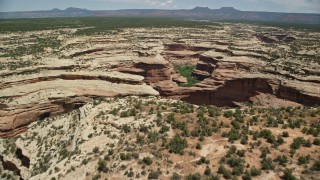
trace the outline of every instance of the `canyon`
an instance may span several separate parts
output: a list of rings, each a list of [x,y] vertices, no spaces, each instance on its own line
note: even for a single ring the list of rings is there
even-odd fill
[[[53,115],[76,109],[98,97],[108,97],[136,95],[141,96],[159,96],[174,99],[178,99],[198,105],[237,106],[247,103],[276,106],[301,105],[315,106],[320,104],[320,77],[314,74],[319,74],[319,64],[312,63],[313,73],[303,71],[309,65],[302,62],[295,65],[294,74],[284,62],[292,60],[290,56],[285,60],[283,56],[273,61],[271,56],[265,48],[271,43],[276,46],[275,41],[266,40],[267,36],[251,34],[255,27],[248,25],[238,32],[245,36],[238,39],[230,35],[235,25],[228,24],[223,26],[204,29],[127,29],[114,36],[91,36],[79,38],[63,38],[63,46],[60,51],[60,58],[55,58],[55,53],[47,51],[42,59],[37,60],[33,66],[1,71],[1,88],[0,95],[2,102],[0,106],[0,137],[7,137],[14,136],[26,130],[26,126],[32,122]],[[186,78],[182,76],[175,70],[175,66],[187,66],[192,64],[195,68],[191,75],[199,82],[190,87],[181,87],[178,83],[187,82]],[[277,34],[278,39],[288,39],[287,35]],[[269,98],[262,98],[265,102],[256,102],[264,95]],[[29,61],[30,56],[16,62]],[[3,37],[4,42],[11,37]],[[287,42],[290,47],[290,42],[286,41],[282,46]],[[296,38],[289,37],[292,41]],[[255,53],[250,49],[255,49]],[[48,31],[44,34],[53,32]]]

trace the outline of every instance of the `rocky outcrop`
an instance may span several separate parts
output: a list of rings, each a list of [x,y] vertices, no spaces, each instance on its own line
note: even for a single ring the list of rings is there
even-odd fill
[[[156,83],[163,81],[170,80],[173,69],[169,62],[165,60],[162,56],[158,55],[154,57],[148,57],[140,58],[139,61],[133,61],[132,64],[123,66],[121,65],[114,70],[116,70],[120,72],[138,75],[142,76],[146,79],[144,80],[147,84]]]
[[[219,52],[213,51],[208,51],[200,56],[200,58],[195,70],[192,75],[201,81],[212,76],[213,73],[222,72],[228,70],[240,69],[249,70],[254,70],[261,69],[263,65],[265,67],[265,63],[261,61],[256,61],[250,58],[244,56],[240,57],[232,57],[224,58],[227,56],[224,54]]]
[[[238,106],[239,103],[250,101],[251,98],[261,93],[273,95],[279,98],[303,104],[312,106],[320,104],[320,87],[317,81],[311,80],[304,77],[296,77],[290,80],[286,78],[280,73],[267,74],[263,73],[268,66],[266,62],[244,56],[231,56],[224,53],[213,51],[209,51],[202,54],[192,75],[200,81],[202,81],[191,88],[178,87],[167,82],[159,85],[156,89],[160,92],[160,94],[167,97],[181,99],[194,104],[208,104],[220,106]]]
[[[141,62],[136,64],[135,63],[135,67],[139,69],[143,69],[143,72],[139,74],[145,77],[145,81],[149,83],[156,83],[161,81],[170,80],[171,76],[171,71],[170,67],[167,66],[169,65],[161,64],[150,64]]]
[[[171,52],[178,51],[189,51],[200,52],[204,52],[212,50],[215,50],[221,52],[221,51],[226,52],[226,47],[227,47],[233,44],[228,42],[214,41],[205,41],[205,42],[193,44],[189,44],[182,42],[174,42],[166,43],[164,44],[165,48],[165,50]]]
[[[42,81],[51,81],[59,79],[68,80],[99,80],[106,81],[119,84],[128,84],[139,85],[143,84],[143,82],[144,78],[142,76],[138,76],[134,75],[121,73],[116,71],[102,72],[104,71],[82,71],[76,72],[54,71],[47,71],[42,73],[22,76],[21,77],[12,79],[13,78],[5,78],[3,79],[3,83],[0,82],[0,89],[3,89],[15,86],[34,83]]]
[[[302,104],[311,106],[315,106],[320,105],[320,88],[319,84],[312,83],[296,82],[285,82],[285,83],[280,84],[278,93],[276,94],[279,98],[286,99]]]
[[[183,77],[183,76],[176,74],[175,73],[172,77],[172,81],[178,83],[178,84],[183,83],[187,83],[188,82],[187,78]]]
[[[189,49],[189,48],[186,44],[182,43],[166,43],[165,46],[166,50],[169,51],[183,51]]]
[[[76,72],[72,73],[50,72],[35,74],[28,76],[21,76],[18,78],[7,78],[3,79],[3,87],[0,92],[0,97],[7,99],[6,103],[0,104],[0,137],[12,137],[26,130],[28,125],[34,121],[43,119],[60,113],[64,113],[78,108],[87,103],[92,101],[92,97],[96,97],[100,96],[104,97],[125,96],[131,95],[144,96],[156,96],[160,94],[152,88],[143,83],[144,78],[141,76],[126,74],[118,72]]]
[[[76,56],[81,56],[87,54],[89,54],[102,51],[105,49],[101,48],[97,48],[95,49],[91,49],[83,51],[77,52],[73,54],[70,55],[71,58],[78,57]]]
[[[37,120],[41,120],[48,117],[61,113],[67,112],[78,108],[91,101],[91,98],[83,97],[66,97],[62,98],[52,98],[48,99],[48,102],[30,104],[18,106],[12,106],[5,108],[0,109],[0,137],[12,137],[18,134],[27,130],[27,126],[31,123]]]

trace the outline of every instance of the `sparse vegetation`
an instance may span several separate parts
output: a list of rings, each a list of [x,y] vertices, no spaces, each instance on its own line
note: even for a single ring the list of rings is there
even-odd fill
[[[199,82],[198,80],[193,77],[192,78],[192,74],[193,70],[197,67],[190,65],[183,65],[181,66],[175,66],[175,70],[179,72],[180,75],[186,78],[188,82],[184,84],[179,84],[179,86],[187,87],[191,87],[195,84]]]

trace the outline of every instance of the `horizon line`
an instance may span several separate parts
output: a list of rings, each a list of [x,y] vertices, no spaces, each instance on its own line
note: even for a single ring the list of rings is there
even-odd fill
[[[0,11],[0,13],[13,13],[30,12],[34,12],[49,11],[56,10],[65,11],[72,8],[74,9],[78,9],[90,11],[112,11],[129,10],[161,10],[166,11],[185,10],[192,10],[196,8],[206,8],[212,10],[219,10],[225,8],[232,8],[235,10],[245,12],[261,12],[274,13],[293,14],[311,14],[320,15],[320,13],[296,12],[289,12],[271,11],[264,11],[246,10],[241,10],[231,6],[225,6],[215,9],[211,9],[210,7],[206,6],[195,6],[194,8],[188,9],[184,8],[178,9],[170,9],[152,8],[133,8],[115,9],[109,9],[93,10],[84,8],[74,7],[68,7],[64,9],[56,8],[39,10],[35,10],[17,11]]]

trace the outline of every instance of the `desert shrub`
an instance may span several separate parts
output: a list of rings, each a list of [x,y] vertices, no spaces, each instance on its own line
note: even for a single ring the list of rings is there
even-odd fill
[[[243,166],[244,162],[244,159],[234,156],[231,157],[227,159],[227,164],[231,167]]]
[[[205,138],[202,134],[199,138],[199,141],[204,141],[205,139]]]
[[[305,147],[311,147],[312,145],[311,141],[310,140],[309,138],[308,141],[307,139],[303,145]]]
[[[216,174],[211,174],[208,178],[208,179],[213,180],[220,180],[220,176]]]
[[[115,116],[119,113],[120,109],[116,108],[114,109],[112,109],[109,113]]]
[[[201,107],[199,111],[198,110],[197,116],[199,119],[204,118],[204,115],[206,112],[204,108],[201,109]]]
[[[298,159],[298,163],[299,165],[304,164],[308,164],[310,159],[310,155],[306,156],[300,156]]]
[[[230,109],[229,111],[225,111],[223,114],[223,116],[227,118],[231,118],[233,115],[233,113]]]
[[[102,177],[100,176],[102,175],[98,174],[94,176],[93,175],[92,180],[98,180]]]
[[[260,148],[261,153],[260,157],[262,158],[266,158],[267,154],[269,154],[270,153],[269,148],[265,147],[261,147],[263,148]]]
[[[109,149],[108,151],[108,155],[113,155],[114,151],[113,149]]]
[[[186,178],[186,180],[201,180],[201,176],[200,173],[195,173],[193,174],[189,174]]]
[[[270,135],[272,136],[268,136],[266,139],[268,143],[272,144],[276,144],[276,139],[274,135]]]
[[[310,134],[314,136],[314,137],[318,137],[320,134],[320,123],[312,123],[310,126],[309,131],[308,129],[308,134]]]
[[[202,145],[199,143],[196,144],[196,149],[202,149]]]
[[[278,144],[276,145],[280,145],[284,143],[285,142],[283,138],[280,136],[278,136],[277,139],[276,143]]]
[[[140,125],[139,130],[141,132],[148,133],[148,127],[144,125]]]
[[[106,166],[106,161],[102,159],[99,159],[98,163],[98,167],[97,170],[101,172],[107,172],[108,170],[108,168]]]
[[[259,171],[254,165],[252,168],[251,166],[250,173],[252,176],[259,176],[261,173],[260,169]]]
[[[181,121],[171,121],[172,128],[174,129],[178,129],[183,130],[183,129],[187,128],[187,123],[185,121],[179,122]]]
[[[159,172],[155,171],[152,170],[149,174],[148,177],[148,179],[158,179],[159,175]]]
[[[235,129],[232,129],[226,134],[228,138],[228,141],[232,143],[237,140],[238,140],[242,137],[239,131]]]
[[[167,117],[167,121],[168,123],[172,123],[172,122],[176,121],[176,119],[174,115],[174,113],[170,113]]]
[[[134,176],[134,172],[132,171],[131,171],[126,175],[129,177],[133,177]]]
[[[250,125],[253,125],[257,123],[258,121],[258,117],[257,116],[253,116],[250,120],[249,123],[250,121]]]
[[[248,144],[248,138],[249,137],[245,136],[241,138],[240,143],[244,145]]]
[[[272,162],[272,159],[270,158],[263,158],[263,160],[261,162],[261,166],[263,170],[270,170],[274,168],[274,166]]]
[[[231,178],[231,174],[230,171],[229,171],[222,165],[220,165],[218,169],[218,173],[223,175],[224,178],[229,179]]]
[[[220,116],[220,109],[214,106],[209,106],[207,107],[208,111],[210,117],[215,117]]]
[[[285,180],[296,180],[296,177],[291,173],[294,172],[290,169],[286,168],[283,172],[284,174],[281,178]]]
[[[240,157],[244,157],[246,152],[246,150],[238,150],[236,154]]]
[[[293,149],[296,150],[300,148],[301,145],[305,143],[305,142],[304,138],[300,137],[296,137],[298,138],[295,138],[290,146],[292,150]]]
[[[120,159],[124,161],[125,160],[131,160],[132,156],[130,153],[120,153]]]
[[[110,156],[106,154],[106,156],[105,154],[103,159],[107,161],[110,161]]]
[[[144,137],[139,135],[138,133],[136,136],[136,142],[141,145],[145,143],[144,138]]]
[[[278,127],[278,121],[276,120],[272,117],[268,116],[266,122],[266,127]]]
[[[135,159],[138,159],[139,157],[139,153],[132,153],[132,157]]]
[[[237,150],[236,146],[232,145],[229,149],[227,153],[227,157],[229,157],[237,152]]]
[[[165,125],[162,125],[160,131],[159,129],[159,133],[163,134],[164,133],[169,131],[170,129],[170,127]]]
[[[169,145],[169,151],[174,153],[177,154],[181,154],[181,156],[184,152],[184,149],[188,146],[187,143],[186,139],[181,138],[180,135],[176,135],[173,139],[170,140]]]
[[[315,161],[311,168],[311,170],[320,171],[320,160],[316,160],[318,161]]]
[[[206,158],[202,156],[196,163],[196,164],[200,165],[206,162]]]
[[[231,124],[234,128],[238,130],[239,128],[240,130],[241,125],[238,121],[234,120],[231,122]]]
[[[233,166],[232,174],[236,176],[238,176],[242,174],[243,174],[244,170],[244,166],[235,166],[234,168]]]
[[[174,172],[171,177],[170,179],[173,180],[181,180],[181,177],[178,173]]]
[[[251,178],[252,175],[249,173],[247,172],[242,176],[242,180],[252,180],[252,176]]]
[[[276,139],[274,135],[273,136],[271,131],[267,129],[263,129],[259,134],[259,137],[262,137],[266,139],[267,141],[268,142],[272,144],[275,144],[276,143]]]
[[[152,106],[149,111],[149,115],[154,114],[154,108]]]
[[[292,129],[296,128],[300,128],[302,123],[302,120],[301,119],[297,120],[293,120],[289,119],[288,122],[288,126]]]
[[[314,145],[320,146],[320,139],[316,138],[315,138],[313,142]]]
[[[125,124],[126,125],[123,125],[122,129],[123,129],[125,133],[127,133],[131,132],[131,127],[129,125]]]
[[[204,175],[209,176],[211,175],[211,170],[207,165],[206,168],[204,172]]]
[[[148,135],[148,142],[150,143],[154,143],[158,141],[159,139],[159,133],[155,132],[149,132]]]
[[[88,162],[88,160],[87,159],[83,159],[81,163],[82,165],[86,165]]]
[[[147,165],[151,165],[153,162],[152,158],[148,157],[144,157],[142,161]]]
[[[280,165],[285,166],[288,161],[288,160],[287,156],[283,155],[278,155],[280,156],[277,156],[276,160],[274,161],[279,162]]]
[[[94,147],[92,151],[92,152],[96,154],[99,153],[99,148],[98,147]]]

